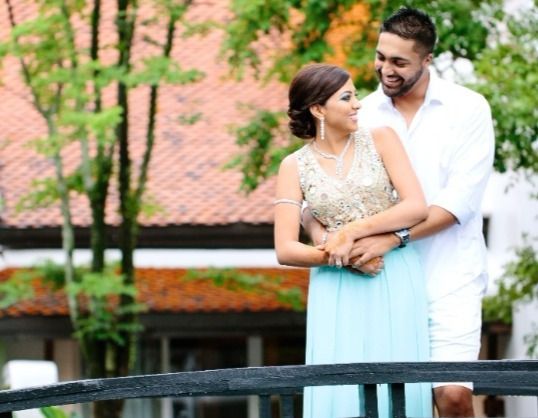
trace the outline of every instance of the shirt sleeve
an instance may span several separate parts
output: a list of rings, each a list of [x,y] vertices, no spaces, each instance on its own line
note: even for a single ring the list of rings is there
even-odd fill
[[[478,96],[478,100],[474,101],[475,106],[470,110],[467,106],[465,114],[460,113],[461,122],[456,131],[460,133],[455,139],[452,155],[449,159],[448,173],[445,185],[431,203],[447,210],[455,216],[460,224],[464,224],[480,211],[481,202],[487,182],[492,169],[494,150],[494,133],[490,107],[486,100],[482,96]]]

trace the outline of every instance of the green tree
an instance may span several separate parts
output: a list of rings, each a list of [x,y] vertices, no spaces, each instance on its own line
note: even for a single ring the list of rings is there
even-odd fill
[[[31,94],[32,104],[47,126],[47,134],[33,142],[36,151],[54,162],[54,177],[36,179],[33,188],[20,203],[20,209],[25,210],[60,203],[62,218],[62,242],[66,261],[60,273],[54,266],[46,265],[39,271],[52,279],[56,286],[64,288],[67,295],[70,317],[88,367],[87,373],[91,378],[127,375],[134,358],[134,341],[140,328],[137,315],[141,307],[136,303],[136,290],[134,286],[133,252],[137,241],[139,217],[143,210],[148,171],[155,139],[155,128],[159,90],[162,84],[183,84],[195,82],[204,76],[198,69],[183,70],[170,56],[178,30],[185,35],[206,29],[205,25],[196,26],[184,18],[192,0],[154,0],[151,4],[152,16],[139,17],[139,5],[137,0],[118,0],[115,12],[115,40],[113,44],[103,42],[101,18],[103,6],[101,1],[61,0],[35,1],[37,16],[18,22],[11,0],[4,0],[11,27],[11,38],[0,46],[1,55],[18,58],[22,77]],[[78,194],[86,197],[91,210],[91,267],[86,270],[77,269],[72,261],[75,248],[72,201]],[[137,88],[149,88],[144,151],[140,161],[135,161],[130,151],[129,96]],[[118,269],[106,266],[105,251],[107,246],[105,212],[111,185],[117,185],[119,199],[121,264]],[[96,402],[93,415],[100,418],[115,418],[121,415],[123,401]],[[145,43],[151,45],[153,53],[135,61],[133,57],[135,31],[143,32]],[[66,147],[79,147],[80,163],[74,171],[67,171],[64,159]],[[81,44],[81,24],[90,35],[88,44]],[[19,288],[9,290],[5,285],[4,296],[20,295]],[[103,98],[106,92],[115,92],[115,100],[111,102]],[[103,61],[103,56],[113,51],[115,62]],[[156,39],[154,33],[163,33],[163,39]],[[117,180],[111,178],[117,172]]]
[[[536,65],[538,58],[538,49],[536,43],[538,36],[538,4],[535,0],[534,7],[518,15],[507,15],[502,20],[491,22],[492,46],[482,52],[475,62],[475,68],[478,81],[474,87],[488,98],[495,119],[496,141],[495,168],[501,172],[512,170],[521,174],[520,178],[534,180],[538,171],[538,99],[531,86],[538,84],[538,72]],[[523,245],[515,249],[516,258],[505,266],[505,271],[498,282],[498,292],[495,296],[486,298],[484,305],[485,317],[490,320],[500,320],[507,323],[512,322],[512,310],[517,309],[518,303],[538,300],[538,256],[536,244],[538,237],[524,239]],[[526,337],[529,356],[538,356],[538,330],[535,326],[535,331]],[[532,198],[537,199],[536,187]]]
[[[473,62],[478,81],[472,87],[483,94],[489,101],[494,118],[496,138],[495,168],[502,173],[508,170],[521,170],[529,174],[538,172],[538,99],[531,86],[538,84],[538,72],[536,65],[538,58],[538,48],[536,44],[538,37],[538,2],[534,1],[535,7],[516,15],[506,15],[490,22],[490,47],[483,50]]]

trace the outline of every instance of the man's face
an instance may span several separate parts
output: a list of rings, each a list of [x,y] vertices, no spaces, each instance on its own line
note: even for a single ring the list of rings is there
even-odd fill
[[[390,97],[400,97],[405,95],[412,89],[425,73],[427,66],[431,60],[431,53],[424,56],[414,49],[415,41],[404,39],[394,34],[385,32],[380,34],[376,51],[375,66],[376,73],[382,86],[384,93]]]

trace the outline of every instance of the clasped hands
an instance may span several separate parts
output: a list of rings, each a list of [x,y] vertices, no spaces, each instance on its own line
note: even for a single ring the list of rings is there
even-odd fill
[[[330,234],[325,244],[316,247],[326,252],[328,256],[328,264],[338,267],[350,267],[368,275],[374,276],[380,272],[384,266],[383,255],[394,247],[394,239],[390,235],[384,234],[362,238],[354,241],[344,229],[337,232]]]

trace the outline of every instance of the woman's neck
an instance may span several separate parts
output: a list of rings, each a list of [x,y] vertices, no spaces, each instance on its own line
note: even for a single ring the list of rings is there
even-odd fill
[[[319,150],[333,154],[339,154],[343,150],[350,139],[352,134],[351,133],[341,134],[332,134],[329,132],[327,132],[324,140],[317,138],[313,141],[315,145]]]

